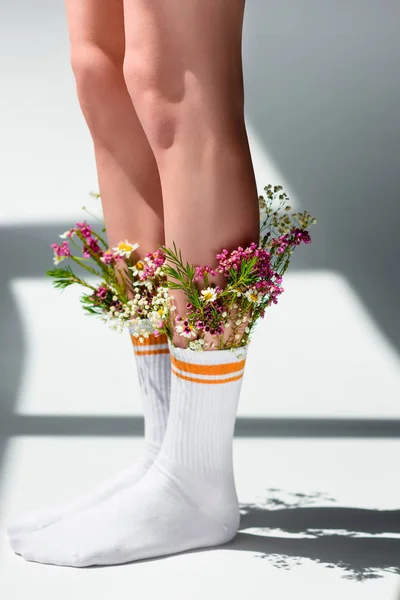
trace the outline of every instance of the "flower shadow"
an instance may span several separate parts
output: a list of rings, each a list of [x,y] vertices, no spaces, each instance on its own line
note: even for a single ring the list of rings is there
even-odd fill
[[[302,494],[295,494],[295,503],[281,501],[275,495],[264,505],[247,504],[241,506],[241,517],[240,532],[227,547],[236,550],[257,552],[277,568],[288,569],[301,565],[304,559],[312,560],[328,568],[338,568],[344,578],[360,581],[382,577],[387,573],[400,574],[400,510],[378,510],[332,506],[307,505],[313,498]],[[243,533],[246,529],[262,530],[262,535],[255,533]],[[317,494],[313,500],[327,500],[322,495]],[[269,490],[274,494],[279,490]]]

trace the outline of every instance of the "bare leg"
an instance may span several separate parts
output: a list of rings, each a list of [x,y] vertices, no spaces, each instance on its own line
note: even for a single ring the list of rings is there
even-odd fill
[[[189,262],[214,264],[216,251],[259,240],[258,201],[243,116],[243,91],[240,48],[244,0],[124,0],[127,39],[124,74],[130,94],[157,161],[162,184],[167,245],[175,242]],[[151,468],[139,482],[124,489],[107,500],[62,520],[42,530],[12,541],[13,549],[29,560],[62,565],[83,566],[121,563],[225,543],[236,534],[240,518],[233,474],[232,443],[235,418],[244,367],[246,349],[240,357],[227,350],[205,353],[173,347],[171,403],[167,429],[161,449]]]
[[[182,251],[184,259],[195,264],[215,264],[215,254],[223,248],[232,249],[259,239],[259,220],[257,192],[244,120],[244,103],[241,49],[241,43],[244,0],[124,0],[126,45],[124,68],[125,79],[139,117],[155,155],[161,178],[164,206],[166,244],[170,246],[174,242]],[[184,313],[185,298],[181,297],[177,299],[179,312]],[[175,343],[182,345],[182,338],[178,338]]]
[[[151,149],[138,119],[125,85],[123,74],[124,37],[122,0],[67,0],[67,11],[71,42],[71,56],[80,103],[93,138],[100,188],[109,240],[111,246],[126,238],[140,243],[139,254],[153,251],[164,241],[161,190],[157,166]],[[31,511],[12,522],[8,529],[9,536],[14,539],[48,527],[72,514],[97,504],[125,488],[134,486],[148,470],[158,452],[165,433],[169,408],[170,362],[166,347],[166,339],[153,339],[156,350],[151,357],[135,353],[145,417],[145,445],[138,459],[115,476],[86,494],[63,504]]]
[[[109,242],[111,247],[121,240],[127,239],[140,244],[139,255],[153,251],[164,242],[162,197],[158,170],[154,156],[137,116],[126,87],[123,75],[123,64],[125,48],[124,21],[122,0],[66,0],[67,15],[71,46],[71,61],[76,80],[79,101],[93,139],[99,184]]]

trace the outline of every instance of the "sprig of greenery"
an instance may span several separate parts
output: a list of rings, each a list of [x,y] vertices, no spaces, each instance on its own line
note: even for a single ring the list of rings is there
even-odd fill
[[[184,263],[181,250],[178,250],[175,243],[173,243],[173,250],[163,245],[161,248],[170,264],[167,261],[163,266],[163,271],[167,278],[166,284],[169,289],[182,290],[186,295],[188,301],[197,308],[201,308],[201,303],[199,295],[199,290],[195,281],[195,268],[187,262]]]
[[[55,288],[60,289],[65,289],[70,286],[74,284],[78,284],[82,286],[90,289],[95,291],[96,288],[88,283],[87,281],[80,277],[74,274],[70,266],[65,267],[52,269],[46,272],[47,275],[53,278],[53,284]]]

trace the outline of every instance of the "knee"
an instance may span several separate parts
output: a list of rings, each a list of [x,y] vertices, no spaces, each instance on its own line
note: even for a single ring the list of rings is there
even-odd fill
[[[153,57],[143,53],[132,54],[128,52],[125,57],[123,65],[123,74],[126,86],[146,136],[155,153],[160,149],[169,148],[173,143],[180,113],[179,104],[182,100],[183,93],[180,78],[175,68],[169,69],[164,57],[157,60]]]
[[[76,83],[77,93],[81,108],[89,127],[93,133],[100,133],[101,124],[106,125],[107,116],[113,109],[113,98],[118,87],[124,87],[122,72],[122,60],[120,66],[97,46],[86,46],[79,48],[74,48],[71,52],[71,64]]]
[[[126,85],[144,130],[155,154],[177,143],[192,144],[194,137],[199,143],[211,140],[226,144],[243,137],[244,127],[244,116],[242,92],[239,85],[219,81],[213,73],[205,73],[205,69],[190,70],[178,57],[144,55],[139,52],[135,55],[127,54],[124,59],[123,72]]]

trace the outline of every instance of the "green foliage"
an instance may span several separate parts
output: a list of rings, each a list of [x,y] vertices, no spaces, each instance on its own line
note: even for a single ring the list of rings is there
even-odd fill
[[[74,274],[70,266],[66,266],[60,268],[60,267],[50,270],[46,272],[47,275],[53,278],[53,286],[58,289],[64,289],[74,284],[78,284],[91,289],[94,290],[95,288],[83,279]]]

